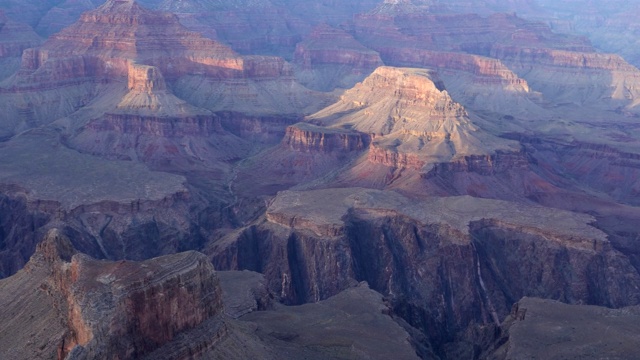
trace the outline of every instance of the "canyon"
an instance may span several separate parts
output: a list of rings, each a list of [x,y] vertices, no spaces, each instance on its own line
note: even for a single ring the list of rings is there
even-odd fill
[[[301,1],[277,0],[184,0],[28,1],[0,0],[0,247],[0,335],[0,358],[92,359],[327,359],[493,359],[634,357],[640,299],[640,141],[638,120],[640,72],[633,44],[633,3],[610,9],[582,0],[554,4],[545,0],[484,2],[423,0]]]

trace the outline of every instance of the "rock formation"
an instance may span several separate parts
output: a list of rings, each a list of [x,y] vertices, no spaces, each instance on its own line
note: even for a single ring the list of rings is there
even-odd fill
[[[176,15],[144,9],[134,1],[118,1],[110,0],[95,10],[84,13],[78,22],[51,37],[42,47],[28,50],[23,54],[21,67],[17,75],[8,82],[4,91],[12,95],[5,97],[7,132],[47,123],[70,114],[92,101],[108,108],[120,94],[122,82],[127,83],[132,66],[153,66],[153,74],[160,73],[172,86],[170,91],[198,106],[217,111],[268,112],[268,108],[289,108],[294,114],[306,108],[317,109],[317,99],[307,96],[310,92],[295,82],[289,64],[279,58],[264,56],[241,57],[228,47],[190,31],[181,25]],[[178,99],[148,98],[134,92],[115,102],[133,103],[139,107],[150,101],[155,102],[156,108],[164,99],[174,104]],[[238,93],[246,93],[249,102],[235,102]],[[35,99],[35,91],[48,98],[44,103]],[[21,122],[23,107],[31,113]],[[281,102],[272,103],[279,96]],[[206,98],[200,93],[206,90]],[[157,88],[156,93],[166,90]]]
[[[640,100],[637,90],[640,77],[638,69],[630,65],[617,55],[593,53],[585,53],[562,50],[531,48],[524,46],[494,46],[491,51],[491,56],[500,59],[518,74],[526,79],[533,88],[543,93],[546,98],[557,102],[574,103],[579,105],[588,103],[593,106],[596,102],[613,109],[628,108],[635,112]],[[566,87],[568,81],[571,85]]]
[[[5,290],[12,289],[23,301],[15,302],[15,298],[3,297],[4,308],[13,316],[21,314],[12,324],[3,326],[4,333],[9,334],[3,341],[13,341],[14,346],[7,343],[3,347],[3,357],[24,358],[31,356],[64,359],[107,358],[112,359],[139,358],[175,339],[179,333],[214,321],[222,312],[222,298],[217,278],[209,261],[199,253],[191,252],[158,258],[140,263],[122,261],[114,263],[98,261],[81,254],[76,254],[69,240],[55,230],[50,230],[27,266],[17,277],[3,280],[0,285]],[[209,332],[210,346],[224,334],[225,328],[218,319],[218,332]],[[45,323],[43,337],[34,337],[28,333],[36,329],[38,323]],[[18,278],[31,275],[28,283],[21,283]],[[38,346],[29,346],[29,341],[38,341]],[[203,349],[193,348],[197,352]]]
[[[120,259],[143,259],[175,252],[179,249],[191,249],[196,247],[197,237],[192,237],[188,205],[190,196],[183,176],[151,171],[144,165],[131,162],[111,161],[79,153],[61,145],[59,136],[44,131],[40,133],[34,131],[2,143],[0,155],[3,200],[2,213],[9,214],[0,226],[3,245],[0,250],[3,261],[3,276],[12,275],[23,266],[48,228],[52,226],[59,227],[68,234],[76,247],[97,258]]]
[[[295,75],[308,87],[321,90],[331,90],[337,87],[349,88],[363,79],[379,66],[383,65],[379,55],[374,51],[368,49],[359,43],[345,31],[322,24],[315,28],[305,40],[297,44],[294,56],[294,63],[299,67]]]
[[[25,49],[38,46],[42,41],[40,37],[34,32],[32,28],[25,24],[17,23],[10,20],[6,17],[4,11],[0,8],[0,81],[10,76],[18,69],[22,53]]]
[[[489,154],[498,150],[513,150],[512,144],[484,133],[472,122],[464,108],[451,99],[440,80],[428,71],[416,69],[402,69],[387,67],[380,67],[364,81],[342,95],[340,101],[308,117],[307,121],[331,127],[344,127],[372,135],[372,141],[368,159],[373,163],[381,163],[387,166],[398,168],[407,167],[423,171],[426,166],[470,155],[481,154]]]
[[[339,292],[352,282],[366,280],[373,289],[389,297],[395,312],[416,328],[422,329],[438,354],[444,355],[451,348],[473,353],[473,339],[461,334],[473,324],[496,326],[522,296],[554,297],[569,303],[583,303],[619,307],[637,303],[640,293],[634,284],[640,276],[627,257],[613,248],[604,233],[586,224],[594,220],[588,216],[546,208],[519,205],[514,203],[468,197],[430,198],[424,201],[411,200],[396,193],[347,188],[295,192],[281,192],[267,210],[266,218],[230,235],[209,250],[217,268],[247,269],[263,273],[272,291],[291,303],[317,301]],[[607,279],[618,279],[611,283],[601,282],[605,273]]]
[[[389,311],[381,296],[362,284],[317,305],[252,313],[256,307],[242,313],[241,322],[225,317],[223,300],[232,302],[241,296],[243,288],[251,292],[249,298],[269,298],[270,294],[263,288],[264,294],[259,296],[254,278],[260,274],[242,273],[224,275],[226,283],[223,290],[211,264],[205,256],[196,252],[186,252],[140,262],[126,261],[112,262],[96,260],[77,252],[66,237],[57,229],[51,229],[25,268],[10,278],[0,280],[0,302],[5,310],[2,317],[0,357],[16,359],[40,358],[55,359],[193,359],[262,357],[266,359],[301,358],[322,359],[335,352],[347,358],[366,359],[383,359],[392,354],[408,359],[418,358],[409,343],[409,335],[388,315]],[[331,328],[311,326],[318,319],[333,319]],[[248,285],[238,288],[237,281]]]

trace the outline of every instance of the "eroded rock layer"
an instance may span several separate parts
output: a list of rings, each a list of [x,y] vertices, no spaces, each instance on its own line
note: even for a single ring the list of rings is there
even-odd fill
[[[289,303],[317,301],[340,291],[354,281],[366,280],[372,288],[389,297],[395,311],[413,326],[422,330],[441,354],[446,352],[448,342],[473,353],[473,339],[460,334],[474,324],[496,326],[522,296],[555,297],[569,303],[585,303],[617,307],[635,304],[640,298],[640,293],[634,284],[640,277],[629,258],[612,247],[605,234],[586,224],[594,220],[588,216],[546,208],[526,206],[508,202],[467,197],[433,198],[422,201],[409,199],[396,193],[347,188],[296,192],[280,192],[267,211],[266,218],[230,235],[209,250],[217,268],[257,270],[265,275],[271,289]],[[597,273],[618,281],[606,284],[594,279],[604,279]],[[570,267],[568,272],[557,266],[558,262]]]
[[[38,357],[68,359],[104,358],[109,359],[138,358],[171,341],[181,332],[197,327],[222,313],[222,298],[217,278],[209,261],[200,254],[193,252],[163,257],[140,263],[130,262],[103,262],[76,253],[68,239],[56,230],[51,230],[23,272],[29,273],[34,286],[22,284],[11,278],[1,281],[0,287],[16,289],[15,295],[25,300],[20,302],[11,301],[4,306],[28,306],[20,311],[16,308],[10,314],[23,314],[24,318],[14,324],[19,327],[4,326],[3,331],[11,335],[2,339],[13,339],[14,346],[3,346],[4,357],[20,358],[29,352]],[[36,318],[32,315],[39,312],[52,321],[44,326],[52,327],[48,336],[39,340],[50,339],[41,346],[32,349],[25,341],[29,335],[23,332],[31,330],[35,322],[43,322],[43,318]],[[219,334],[210,333],[211,343],[224,334],[225,328],[221,323]],[[3,297],[4,301],[12,299]]]

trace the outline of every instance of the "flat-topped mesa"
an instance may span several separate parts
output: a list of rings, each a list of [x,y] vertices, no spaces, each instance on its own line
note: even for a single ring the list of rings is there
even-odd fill
[[[346,91],[338,102],[306,118],[310,122],[338,128],[347,128],[369,134],[373,137],[368,161],[398,168],[410,167],[418,169],[428,164],[450,161],[455,158],[476,154],[491,154],[497,150],[514,151],[515,144],[494,137],[482,131],[472,122],[463,106],[452,100],[439,79],[429,70],[419,69],[380,67],[361,83]]]
[[[306,152],[320,152],[324,153],[337,152],[363,151],[368,147],[370,140],[369,136],[365,134],[345,129],[333,128],[325,128],[306,123],[298,123],[287,128],[282,144],[295,151]]]

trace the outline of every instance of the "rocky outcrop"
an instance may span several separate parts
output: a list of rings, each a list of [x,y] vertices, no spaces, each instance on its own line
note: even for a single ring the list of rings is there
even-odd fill
[[[366,283],[360,283],[336,295],[318,303],[287,307],[279,307],[275,311],[253,312],[240,319],[257,324],[256,334],[282,352],[286,358],[294,359],[305,358],[320,360],[327,357],[365,359],[420,359],[410,344],[411,340],[409,333],[389,316],[390,310],[380,294],[370,289]],[[327,326],[315,326],[317,321],[326,322]],[[287,347],[281,345],[284,341]]]
[[[377,53],[364,47],[345,31],[325,25],[320,25],[313,30],[308,38],[296,45],[295,58],[294,62],[298,64],[304,69],[310,69],[315,65],[329,64],[348,65],[353,67],[355,71],[370,71],[382,65],[382,61]]]
[[[201,254],[190,252],[158,258],[140,263],[123,261],[115,263],[95,260],[85,255],[76,253],[68,239],[54,228],[47,235],[23,272],[30,273],[36,286],[30,288],[30,283],[16,284],[14,277],[0,281],[1,288],[15,288],[20,291],[12,295],[24,299],[29,307],[10,312],[24,318],[20,323],[19,329],[5,323],[4,332],[11,335],[5,338],[25,347],[3,346],[4,356],[13,354],[12,358],[24,358],[30,353],[48,358],[69,359],[103,358],[114,359],[139,358],[172,341],[182,332],[217,321],[219,325],[217,331],[209,334],[208,348],[225,335],[225,327],[219,318],[222,313],[222,296],[217,278],[209,261]],[[34,314],[58,321],[55,331],[48,336],[49,341],[37,349],[31,347],[20,337],[41,319],[34,319]],[[196,354],[204,349],[193,348],[183,349],[180,358]],[[15,306],[16,302],[5,303],[11,298],[2,297],[5,306]]]
[[[217,268],[244,269],[263,272],[273,292],[289,303],[316,301],[339,291],[353,281],[366,280],[372,288],[389,297],[395,312],[415,327],[422,330],[442,356],[453,347],[469,353],[476,351],[464,331],[476,325],[496,326],[522,296],[557,298],[569,303],[585,303],[619,307],[633,304],[640,299],[640,294],[633,284],[640,276],[625,255],[613,249],[603,233],[588,225],[593,219],[588,216],[545,208],[525,206],[509,202],[463,197],[432,199],[422,201],[410,200],[395,193],[356,189],[329,189],[316,191],[280,193],[267,211],[266,222],[257,222],[212,247],[211,255]],[[605,285],[598,274],[617,281]]]
[[[255,311],[262,311],[273,308],[276,300],[273,295],[269,290],[263,275],[255,272],[247,271],[223,271],[217,273],[221,284],[223,299],[225,306],[225,314],[234,319],[238,318]]]
[[[307,123],[299,123],[288,127],[282,143],[287,146],[292,150],[303,152],[322,152],[326,153],[335,152],[341,153],[353,151],[363,151],[368,147],[370,139],[366,134],[340,129],[330,129],[312,125]]]
[[[72,259],[68,270],[71,275],[70,294],[66,297],[72,312],[80,318],[74,321],[85,326],[70,326],[78,340],[77,347],[71,347],[70,359],[77,359],[102,357],[111,358],[140,357],[173,340],[179,333],[193,328],[222,313],[222,297],[217,278],[209,261],[199,253],[191,252],[153,259],[139,264],[128,262],[115,263],[110,266],[86,257],[76,256]],[[224,335],[224,326],[216,333],[209,334],[213,342]]]
[[[153,4],[160,10],[176,13],[183,24],[192,30],[203,33],[212,38],[216,38],[227,44],[236,51],[242,54],[250,54],[277,55],[290,59],[296,44],[300,40],[302,35],[309,32],[310,26],[308,22],[301,19],[292,14],[289,6],[266,0],[254,1],[235,1],[229,2],[190,0],[178,2],[164,1]]]
[[[141,64],[155,66],[159,68],[163,75],[172,79],[191,72],[204,72],[212,76],[234,76],[242,73],[242,59],[227,47],[185,29],[172,14],[153,11],[142,8],[134,1],[115,1],[108,1],[97,9],[84,13],[78,21],[52,37],[37,51],[36,56],[30,56],[24,60],[23,69],[35,71],[47,61],[56,60],[60,62],[80,61],[93,63],[87,70],[88,75],[103,81],[112,81],[127,77],[129,70],[128,62],[133,61]],[[50,74],[62,78],[75,78],[75,73],[65,74],[61,69]],[[34,57],[40,60],[36,62],[30,61]]]
[[[149,110],[158,112],[160,107],[177,107],[181,113],[194,113],[193,109],[186,107],[184,102],[164,93],[176,93],[182,98],[207,109],[261,113],[261,109],[268,109],[274,99],[280,97],[283,103],[273,105],[273,112],[279,113],[285,108],[297,113],[310,105],[314,111],[321,100],[308,96],[311,92],[295,82],[290,65],[282,59],[270,56],[252,56],[242,57],[226,46],[186,29],[173,14],[145,9],[133,1],[108,1],[97,9],[83,14],[78,22],[51,37],[41,48],[27,50],[23,56],[20,71],[2,90],[15,98],[7,101],[7,123],[15,122],[20,113],[20,104],[31,103],[35,113],[25,127],[42,124],[70,114],[90,101],[100,101],[99,111],[115,101],[114,106]],[[67,98],[60,107],[49,112],[40,102],[36,103],[34,92],[51,90],[56,97]],[[145,82],[154,83],[153,96],[147,96],[149,88],[135,88]],[[247,102],[237,102],[235,97],[244,92],[249,92]],[[128,84],[129,93],[120,100],[123,82]],[[81,99],[72,93],[80,88]],[[160,76],[170,85],[165,89]],[[148,80],[136,81],[141,76]],[[13,132],[23,124],[17,124]],[[215,91],[226,88],[230,91]],[[204,89],[205,100],[201,101]]]

